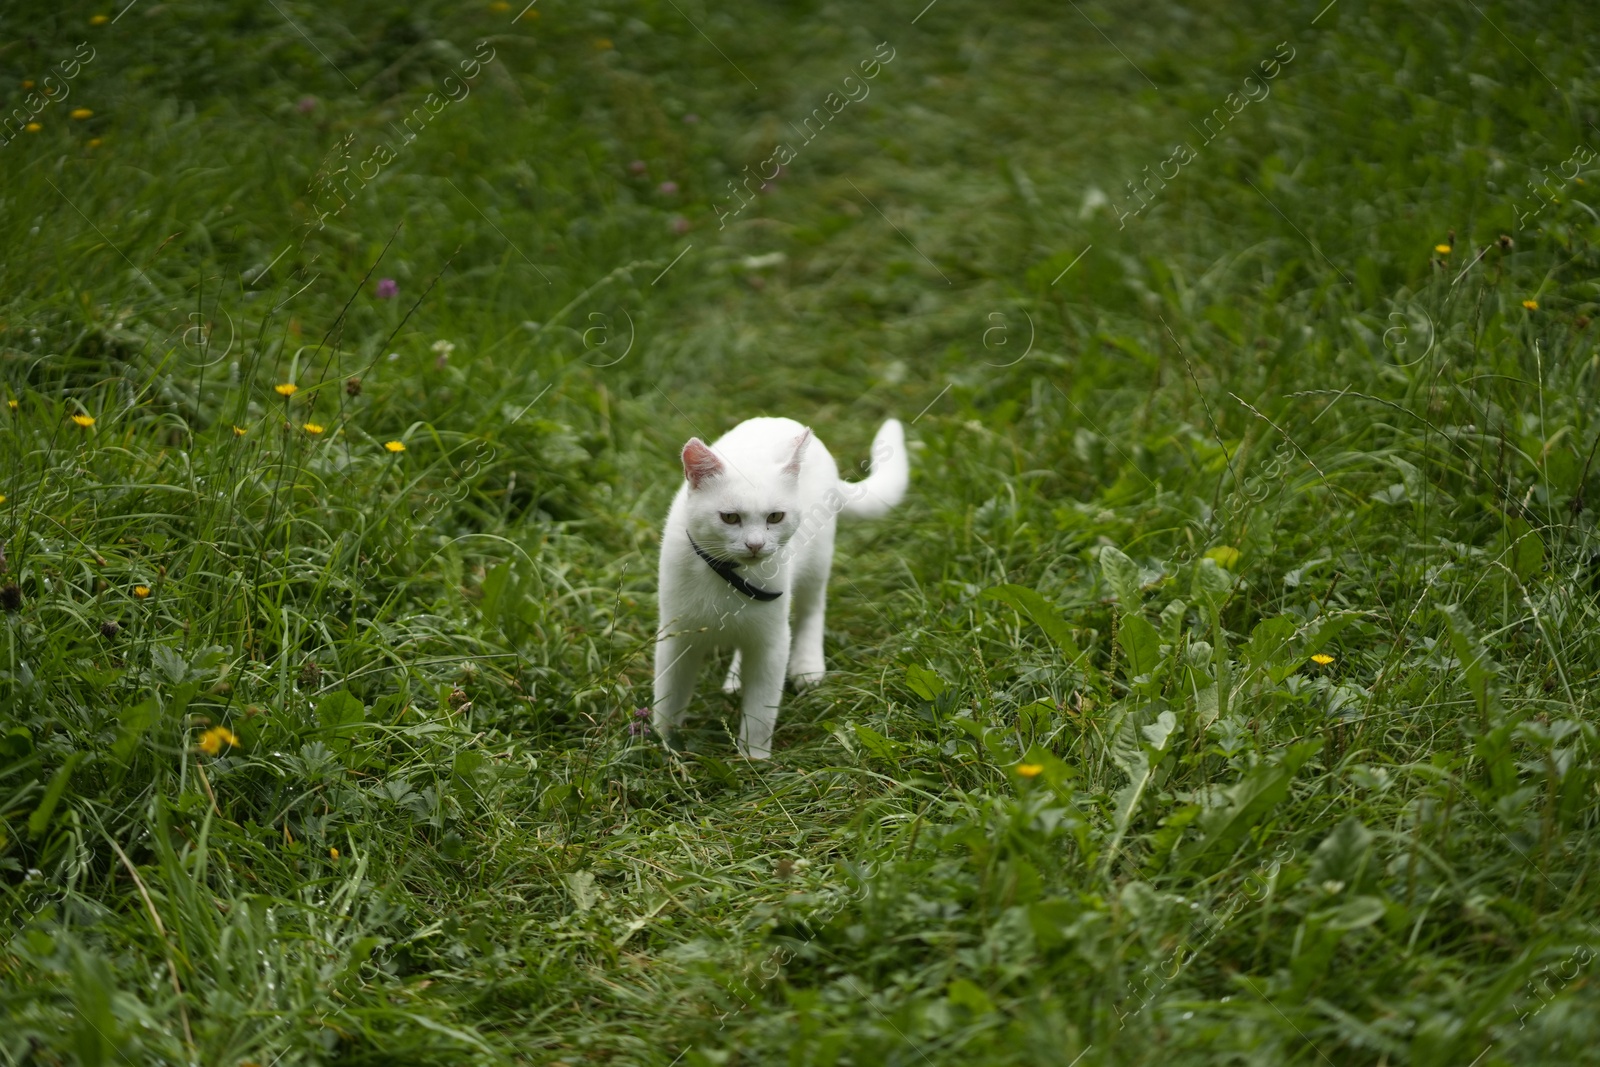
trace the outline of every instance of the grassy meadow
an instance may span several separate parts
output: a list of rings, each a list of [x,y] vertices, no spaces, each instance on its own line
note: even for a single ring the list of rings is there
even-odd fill
[[[892,4],[610,1],[52,4],[22,0],[0,14],[0,707],[0,1064],[521,1064],[1511,1065],[1600,1062],[1600,565],[1596,398],[1600,385],[1600,8],[1578,3],[896,1]],[[804,420],[851,470],[886,416],[908,423],[913,487],[892,518],[840,527],[823,685],[785,700],[770,764],[736,759],[737,708],[707,668],[677,755],[638,727],[651,690],[656,545],[684,443],[762,413]]]

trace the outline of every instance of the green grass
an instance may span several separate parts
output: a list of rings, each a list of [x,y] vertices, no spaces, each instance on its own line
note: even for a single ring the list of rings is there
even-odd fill
[[[519,22],[516,7],[175,3],[125,11],[11,5],[0,17],[0,90],[7,111],[85,39],[96,51],[30,131],[0,147],[0,389],[0,658],[0,1063],[129,1064],[1529,1064],[1595,1061],[1600,560],[1594,529],[1600,167],[1553,179],[1581,145],[1600,146],[1600,14],[1583,4],[1107,4],[765,5],[543,0]],[[681,758],[628,731],[649,696],[656,544],[684,441],[760,413],[803,418],[849,468],[888,414],[912,424],[913,491],[893,519],[843,528],[830,611],[828,681],[786,700],[770,765],[735,760],[736,708],[705,675]],[[720,229],[714,206],[783,140],[798,151],[775,186]],[[809,145],[796,126],[887,40],[894,57]],[[1136,217],[1128,182],[1156,172],[1184,141],[1194,155]],[[1283,41],[1293,52],[1260,99],[1227,104]],[[333,191],[386,141],[397,151],[372,180]],[[433,94],[437,111],[407,144],[395,129]],[[461,99],[445,80],[494,49]],[[239,743],[198,747],[220,725]]]

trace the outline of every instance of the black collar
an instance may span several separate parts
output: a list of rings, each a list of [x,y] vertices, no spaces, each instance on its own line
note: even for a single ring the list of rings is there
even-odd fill
[[[764,590],[752,585],[745,579],[736,573],[736,565],[729,561],[714,558],[698,545],[690,535],[689,541],[695,552],[715,573],[741,594],[758,601],[769,602],[780,597],[782,593]]]

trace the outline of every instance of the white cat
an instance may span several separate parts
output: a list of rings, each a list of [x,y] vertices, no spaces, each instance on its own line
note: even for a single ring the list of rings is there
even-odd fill
[[[673,501],[665,523],[659,571],[659,628],[657,634],[653,723],[657,735],[669,741],[689,702],[704,654],[718,646],[736,649],[724,691],[743,691],[739,752],[752,759],[768,759],[786,670],[798,690],[822,680],[825,597],[838,515],[873,518],[884,515],[903,498],[910,477],[903,430],[897,419],[886,420],[875,436],[869,477],[858,483],[841,482],[834,459],[806,426],[786,418],[755,418],[742,423],[710,446],[693,437],[681,451],[685,482]]]

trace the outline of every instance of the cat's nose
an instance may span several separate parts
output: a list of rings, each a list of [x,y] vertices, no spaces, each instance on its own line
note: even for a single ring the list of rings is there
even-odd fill
[[[764,546],[764,542],[760,541],[746,541],[746,546],[752,556],[757,555]]]

